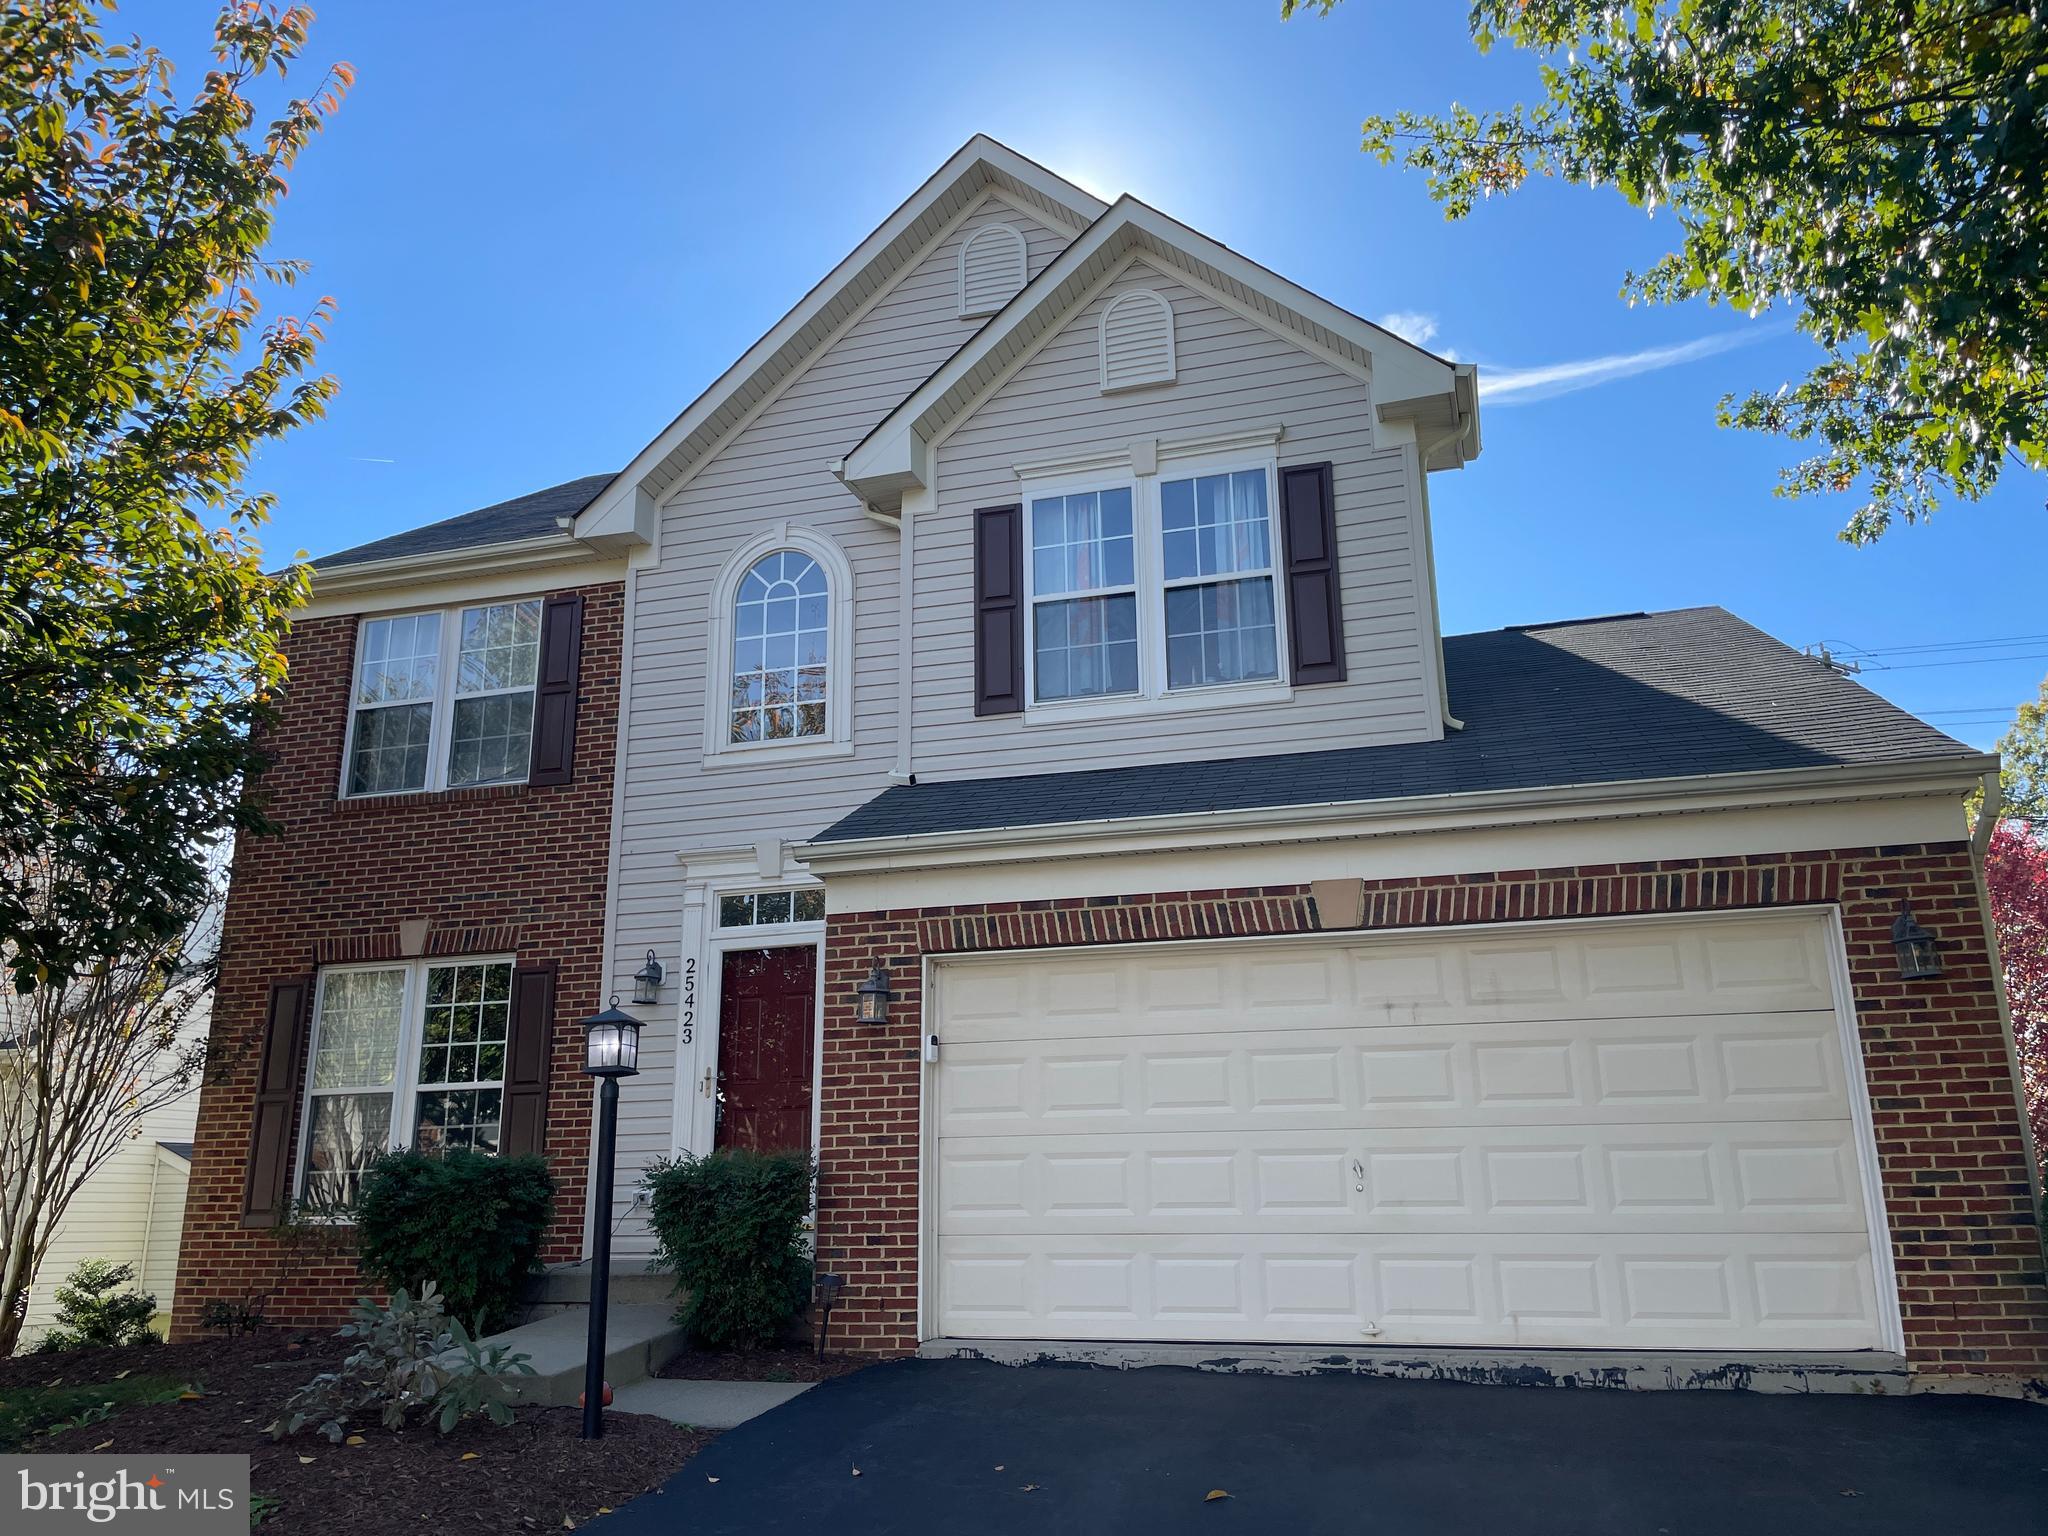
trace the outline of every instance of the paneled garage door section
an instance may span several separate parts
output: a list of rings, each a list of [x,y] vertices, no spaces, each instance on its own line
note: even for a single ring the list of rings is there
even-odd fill
[[[937,969],[932,1189],[936,1332],[953,1337],[1759,1349],[1861,1349],[1884,1342],[1858,1140],[1822,921],[1805,917],[1574,925],[1448,937],[1097,950],[948,962]]]

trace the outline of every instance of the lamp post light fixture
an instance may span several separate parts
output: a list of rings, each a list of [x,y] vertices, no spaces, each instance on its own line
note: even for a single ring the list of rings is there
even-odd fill
[[[1907,904],[1902,901],[1899,912],[1892,929],[1892,941],[1897,954],[1901,977],[1907,980],[1933,979],[1944,975],[1936,937],[1918,923]]]
[[[641,1021],[619,1009],[616,994],[604,1010],[582,1021],[586,1039],[586,1074],[598,1079],[599,1112],[589,1310],[581,1438],[594,1439],[603,1435],[604,1364],[606,1345],[616,1132],[620,1078],[636,1075]]]
[[[659,1001],[659,991],[664,975],[664,969],[656,957],[655,952],[650,948],[643,966],[634,976],[634,988],[632,1000],[638,1005],[653,1005]]]
[[[856,1022],[877,1026],[889,1022],[889,1004],[894,995],[889,985],[888,971],[878,962],[865,980],[856,987]]]

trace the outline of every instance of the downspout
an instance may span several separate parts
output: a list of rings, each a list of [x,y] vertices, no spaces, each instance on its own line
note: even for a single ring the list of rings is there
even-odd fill
[[[1971,860],[2002,1035],[2006,1052],[2034,1212],[2038,1218],[2044,1210],[2044,1187],[2039,1148],[2034,1139],[2008,992],[2005,984],[1985,865],[1987,850],[2004,804],[1999,773],[1995,770],[1984,774],[1982,803],[1971,837]],[[2036,1220],[2036,1238],[2048,1256],[2048,1236]]]

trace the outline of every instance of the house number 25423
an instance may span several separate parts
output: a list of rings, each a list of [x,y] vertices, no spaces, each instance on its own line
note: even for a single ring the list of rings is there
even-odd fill
[[[687,1045],[693,1043],[695,1014],[697,1002],[697,960],[693,957],[685,960],[682,984],[680,1027],[680,1044]]]

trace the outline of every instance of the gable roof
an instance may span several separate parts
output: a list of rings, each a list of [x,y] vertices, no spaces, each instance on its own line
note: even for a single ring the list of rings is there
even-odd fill
[[[651,503],[817,352],[862,304],[890,282],[948,222],[988,190],[997,190],[1044,215],[1052,224],[1075,232],[1100,217],[1106,206],[1098,199],[986,135],[975,135],[639,453],[578,521],[578,535],[595,540],[645,541]]]
[[[322,557],[310,562],[314,572],[332,571],[344,567],[429,554],[472,549],[528,539],[566,535],[557,520],[580,513],[614,477],[608,473],[579,478]]]
[[[890,788],[814,838],[813,845],[1086,822],[1798,769],[1922,763],[1979,773],[1996,762],[1715,606],[1446,637],[1443,647],[1452,701],[1467,727],[1436,741],[1029,776],[902,785]]]
[[[1427,469],[1456,467],[1479,454],[1477,377],[1474,365],[1453,363],[1339,307],[1126,194],[1114,204],[845,456],[840,477],[873,504],[892,505],[913,485],[930,485],[927,447],[1051,335],[1132,255],[1141,255],[1192,280],[1262,322],[1291,333],[1338,364],[1372,377],[1376,411],[1384,419],[1407,419],[1432,432]]]

